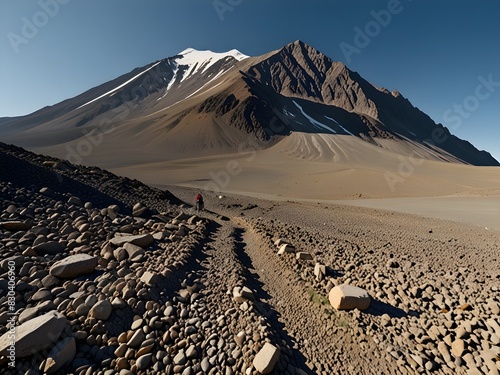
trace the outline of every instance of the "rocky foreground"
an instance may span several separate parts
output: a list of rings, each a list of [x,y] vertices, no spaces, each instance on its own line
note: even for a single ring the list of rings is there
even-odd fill
[[[16,374],[66,373],[81,374],[296,374],[375,373],[498,374],[500,367],[500,278],[497,236],[480,232],[481,237],[465,240],[462,228],[433,223],[433,230],[422,230],[424,224],[386,217],[383,236],[373,224],[371,216],[337,209],[257,202],[248,199],[207,197],[208,212],[199,214],[167,191],[151,188],[137,181],[119,177],[98,168],[78,167],[55,159],[39,156],[11,146],[0,145],[0,349],[2,372]],[[331,291],[338,285],[358,286],[369,295],[369,305],[346,311],[333,308]],[[189,201],[193,192],[181,188],[176,194]]]

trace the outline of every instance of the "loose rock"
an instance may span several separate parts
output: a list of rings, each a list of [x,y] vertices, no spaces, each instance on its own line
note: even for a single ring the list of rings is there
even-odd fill
[[[74,278],[79,276],[88,274],[94,272],[95,269],[98,263],[98,259],[96,257],[85,254],[75,254],[77,255],[72,255],[62,260],[55,263],[50,269],[50,274],[57,277],[64,278]]]
[[[368,308],[370,304],[370,298],[368,294],[365,289],[349,285],[343,284],[335,287],[330,291],[329,295],[329,299],[330,303],[335,309],[340,310],[350,310],[356,308],[360,310],[364,310]]]
[[[257,353],[253,361],[253,364],[256,370],[262,374],[268,374],[272,372],[275,366],[279,359],[280,353],[279,349],[273,345],[269,343],[265,343],[261,350]]]
[[[29,356],[46,348],[58,339],[61,333],[66,326],[67,322],[66,317],[58,311],[51,311],[43,315],[27,321],[16,328],[15,343],[15,354],[16,358],[20,358]],[[0,355],[6,355],[8,347],[10,346],[11,340],[8,331],[0,339]]]

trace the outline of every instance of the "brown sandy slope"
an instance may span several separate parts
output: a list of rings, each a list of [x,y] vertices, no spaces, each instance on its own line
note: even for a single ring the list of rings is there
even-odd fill
[[[232,192],[237,194],[273,200],[293,200],[331,203],[336,200],[345,200],[346,204],[385,209],[469,223],[492,229],[500,229],[500,169],[493,167],[479,167],[415,159],[410,156],[402,156],[402,151],[412,156],[410,148],[403,150],[397,142],[398,153],[394,153],[366,143],[355,137],[296,133],[269,149],[252,152],[247,149],[243,153],[214,157],[196,158],[111,168],[116,173],[133,177],[154,185],[171,184],[193,187],[218,193]]]
[[[172,161],[121,166],[119,158],[105,166],[117,173],[136,178],[151,184],[172,184],[197,187],[209,190],[276,197],[324,200],[362,198],[385,198],[446,195],[455,194],[499,196],[500,192],[500,169],[493,167],[478,167],[411,158],[411,149],[406,149],[407,156],[378,148],[351,136],[346,136],[296,133],[273,147],[263,150],[245,145],[244,152],[216,157],[205,157],[176,160]]]

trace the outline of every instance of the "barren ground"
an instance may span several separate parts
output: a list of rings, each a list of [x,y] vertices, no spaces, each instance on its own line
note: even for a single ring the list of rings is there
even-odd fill
[[[229,194],[220,199],[213,195],[206,196],[206,208],[231,218],[227,224],[242,229],[244,245],[240,250],[247,256],[246,265],[253,278],[267,296],[266,302],[276,311],[283,328],[306,358],[310,369],[317,373],[372,373],[375,368],[377,373],[421,372],[425,368],[444,373],[463,373],[468,367],[455,366],[455,362],[465,364],[465,360],[456,360],[447,367],[442,360],[436,359],[437,345],[448,336],[454,341],[461,320],[472,320],[478,335],[482,326],[477,321],[493,317],[485,313],[483,307],[490,298],[497,302],[500,288],[500,246],[498,242],[498,232],[467,223],[392,211],[336,204],[261,200],[256,198]],[[367,312],[330,312],[324,299],[330,287],[341,283],[348,283],[366,288],[375,299]],[[318,283],[311,277],[312,267],[292,259],[284,259],[277,255],[273,242],[277,238],[288,238],[299,250],[313,254],[314,260],[329,266],[329,283]],[[169,190],[189,203],[196,191],[183,187],[168,186]],[[482,351],[488,349],[498,353],[499,346],[483,343]],[[466,302],[472,306],[472,312],[459,310]],[[469,364],[469,371],[482,367],[479,364]],[[451,313],[444,314],[449,310],[461,318],[456,323]],[[468,335],[471,353],[474,343]]]
[[[7,283],[7,263],[16,260],[16,310],[29,326],[32,317],[57,312],[65,327],[47,346],[38,326],[33,328],[38,347],[35,356],[17,359],[21,373],[43,367],[56,342],[63,346],[72,341],[75,349],[60,373],[89,374],[258,374],[252,362],[266,341],[278,347],[281,353],[273,374],[406,374],[425,373],[448,374],[497,374],[500,369],[500,245],[497,230],[455,220],[460,216],[446,217],[430,212],[415,212],[429,202],[450,212],[461,202],[477,202],[481,198],[412,198],[403,202],[421,203],[406,207],[397,200],[343,202],[296,200],[274,196],[263,199],[246,195],[204,193],[206,210],[198,214],[190,206],[197,190],[178,186],[161,186],[158,190],[95,168],[71,167],[12,147],[2,146],[0,169],[0,213],[3,223],[0,229],[0,280],[4,288]],[[339,283],[363,287],[372,299],[366,311],[335,311],[328,302],[328,292]],[[93,269],[75,278],[63,279],[51,275],[57,261],[81,254],[97,258]],[[126,232],[152,240],[135,254],[109,243]],[[300,252],[309,253],[313,260],[298,260],[295,254],[277,255],[276,239],[286,239]],[[0,344],[5,346],[7,330],[7,303],[0,304]],[[234,288],[247,286],[256,299],[240,301],[233,295]],[[482,210],[495,209],[496,196],[490,192],[483,193]],[[90,312],[97,303],[109,305],[109,313],[96,319]],[[317,278],[313,271],[317,262],[326,266],[326,276]],[[57,246],[55,253],[39,254],[38,246]],[[363,204],[383,203],[385,209],[353,206]],[[473,218],[483,218],[478,203]],[[17,221],[17,229],[9,229],[9,221]],[[6,290],[2,290],[1,302],[6,302]],[[185,203],[165,192],[165,187]],[[153,211],[141,218],[145,208]]]

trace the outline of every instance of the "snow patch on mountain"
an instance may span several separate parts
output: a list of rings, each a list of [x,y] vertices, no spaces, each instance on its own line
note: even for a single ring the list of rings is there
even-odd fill
[[[319,122],[307,114],[299,104],[294,101],[293,100],[294,105],[301,111],[302,115],[308,119],[316,128],[326,130],[334,134],[336,134],[336,131],[326,125],[323,124]]]
[[[354,136],[354,134],[349,131],[338,122],[334,119],[325,115],[324,117],[334,122],[344,131],[349,134]]]
[[[169,64],[173,64],[173,74],[171,79],[168,84],[164,93],[157,101],[161,100],[168,94],[174,83],[180,84],[191,76],[198,73],[203,73],[206,71],[218,61],[227,57],[232,57],[239,61],[249,57],[234,49],[227,52],[219,53],[213,52],[209,50],[199,51],[192,48],[188,48],[174,56],[174,58],[169,60]],[[186,97],[185,100],[193,96],[205,87],[229,70],[230,69],[223,69],[201,87]],[[180,66],[187,66],[187,69],[179,69]]]
[[[167,86],[166,91],[167,91],[171,88],[177,77],[178,69],[177,65],[174,69],[173,73],[173,77],[172,78]]]
[[[232,57],[239,61],[240,61],[249,57],[234,49],[227,52],[218,53],[208,50],[201,51],[189,48],[176,55],[181,56],[175,59],[176,65],[186,65],[189,67],[180,82],[184,80],[188,77],[198,72],[203,73],[218,61],[227,57]]]
[[[108,96],[112,96],[117,91],[133,81],[141,76],[158,65],[161,61],[158,62],[142,72],[133,77],[124,83],[100,96],[84,104],[77,108],[78,109],[79,109],[88,105],[104,97]]]

